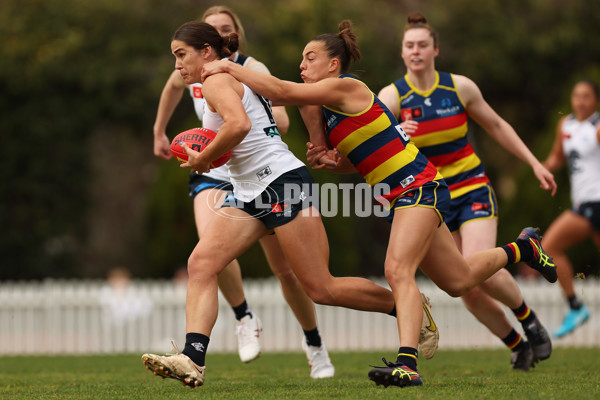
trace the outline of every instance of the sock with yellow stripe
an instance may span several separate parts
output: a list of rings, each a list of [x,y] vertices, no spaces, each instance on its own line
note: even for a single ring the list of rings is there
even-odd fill
[[[516,317],[522,325],[523,326],[529,326],[531,322],[533,322],[534,321],[536,317],[534,312],[523,302],[521,306],[515,309],[511,309]]]
[[[418,353],[417,349],[409,347],[400,347],[398,351],[397,363],[401,363],[405,365],[411,369],[415,371],[417,370],[417,365]]]
[[[528,261],[533,259],[533,249],[532,245],[529,240],[521,239],[517,239],[516,241],[500,247],[507,253],[508,259],[507,265],[511,265],[517,263],[521,261]]]
[[[525,346],[528,346],[528,343],[522,339],[521,335],[513,329],[506,337],[501,339],[509,349],[513,352],[518,351]]]

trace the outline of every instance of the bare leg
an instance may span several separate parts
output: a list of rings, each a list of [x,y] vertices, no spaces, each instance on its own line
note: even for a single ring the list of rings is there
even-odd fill
[[[472,314],[494,334],[501,339],[506,337],[511,331],[512,327],[503,310],[495,299],[513,309],[518,308],[523,302],[523,298],[517,283],[507,270],[501,269],[477,287],[472,289],[466,294],[461,297],[467,308]],[[464,257],[467,257],[479,251],[494,248],[496,243],[497,219],[487,219],[468,222],[462,226],[460,232],[453,235]]]
[[[217,189],[208,189],[202,191],[194,197],[194,210],[195,220],[199,238],[202,238],[204,232],[210,221],[215,215],[225,198],[227,192]],[[245,294],[242,279],[241,269],[238,261],[234,258],[218,276],[218,285],[223,295],[232,308],[240,305],[245,299]]]
[[[400,345],[406,347],[417,348],[422,319],[422,310],[420,293],[415,280],[415,273],[421,262],[427,253],[430,245],[438,230],[437,226],[440,221],[436,212],[432,209],[420,207],[395,210],[385,264],[385,275],[394,295],[396,307]],[[460,256],[449,232],[446,227],[447,233],[456,254]],[[442,263],[440,267],[447,268]]]
[[[281,247],[293,270],[309,297],[318,304],[333,305],[359,310],[389,313],[394,309],[394,299],[392,293],[388,290],[366,279],[354,277],[334,278],[330,273],[328,268],[329,256],[329,248],[324,228],[318,210],[312,207],[302,212],[290,222],[275,229]]]
[[[234,259],[240,255],[268,231],[259,220],[247,218],[247,214],[240,210],[232,208],[225,208],[218,211],[204,231],[203,236],[191,255],[188,262],[189,281],[187,290],[186,309],[187,332],[194,332],[209,336],[216,321],[218,309],[217,284],[217,275]],[[245,218],[230,218],[235,216]],[[230,239],[235,236],[235,240]]]
[[[570,210],[566,210],[558,217],[557,217],[545,233],[542,240],[542,245],[546,251],[554,260],[557,267],[558,279],[561,286],[566,297],[570,297],[575,294],[573,282],[574,271],[572,265],[565,252],[568,249],[583,241],[592,233],[592,229],[588,220]]]
[[[275,235],[267,235],[259,240],[273,274],[279,279],[284,297],[292,310],[303,330],[308,331],[317,328],[317,320],[313,301],[308,297],[286,259]]]

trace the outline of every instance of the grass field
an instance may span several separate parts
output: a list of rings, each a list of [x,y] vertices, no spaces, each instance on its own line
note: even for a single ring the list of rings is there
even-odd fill
[[[235,354],[215,354],[208,357],[207,381],[204,386],[194,389],[183,387],[177,380],[157,378],[143,367],[139,355],[41,357],[0,357],[0,399],[146,399],[184,399],[188,398],[221,399],[372,399],[380,398],[451,399],[600,399],[600,348],[557,348],[551,357],[529,372],[513,372],[510,368],[508,350],[439,351],[432,360],[421,360],[419,368],[424,380],[424,387],[400,389],[396,387],[382,388],[367,379],[369,364],[381,365],[381,355],[391,360],[394,353],[332,353],[331,357],[336,367],[335,379],[315,381],[309,378],[307,365],[303,353],[265,354],[251,364],[242,364]]]

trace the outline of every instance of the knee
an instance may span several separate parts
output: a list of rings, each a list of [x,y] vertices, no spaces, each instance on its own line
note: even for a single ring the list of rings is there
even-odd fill
[[[482,297],[484,294],[482,290],[477,287],[467,291],[464,294],[460,296],[464,303],[468,306],[472,306],[476,305],[480,302]]]
[[[410,268],[410,266],[402,264],[402,263],[392,259],[386,259],[385,264],[385,276],[387,281],[392,288],[399,286],[397,285],[407,284],[407,283],[415,280],[415,276],[416,268]]]
[[[281,285],[289,287],[290,286],[295,286],[299,284],[298,280],[296,276],[292,270],[288,268],[288,269],[281,271],[274,272],[275,275],[280,282]]]
[[[303,285],[304,290],[314,303],[322,305],[336,305],[335,296],[325,283],[323,284],[314,282],[314,283],[307,284]]]
[[[471,288],[463,282],[450,282],[441,287],[442,291],[443,290],[450,296],[455,298],[462,297],[466,295],[470,292]]]
[[[209,257],[204,256],[200,253],[193,252],[188,259],[188,275],[190,280],[203,280],[213,273],[216,278],[217,273],[214,269],[215,263],[211,261]]]

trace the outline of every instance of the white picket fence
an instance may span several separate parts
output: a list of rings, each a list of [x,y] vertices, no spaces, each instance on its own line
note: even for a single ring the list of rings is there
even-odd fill
[[[185,335],[185,287],[177,286],[169,281],[135,281],[125,290],[116,293],[102,281],[49,281],[42,282],[0,282],[0,355],[49,354],[137,353],[149,351],[169,352],[171,338],[183,346]],[[355,350],[376,350],[395,351],[398,345],[397,331],[395,319],[387,315],[355,311],[336,307],[316,306],[320,331],[330,351]],[[245,281],[247,301],[263,322],[262,347],[265,352],[299,351],[302,337],[301,329],[284,300],[277,281],[273,279]],[[433,304],[433,316],[440,330],[440,349],[503,347],[502,343],[467,312],[460,299],[451,298],[427,280],[419,281],[420,289],[430,296]],[[527,302],[550,332],[559,325],[566,310],[566,305],[558,285],[551,285],[543,281],[519,281],[520,286]],[[554,346],[600,347],[600,279],[577,281],[576,287],[592,314],[587,324],[568,337],[554,340]],[[209,350],[213,352],[236,352],[235,321],[232,310],[220,296],[219,318],[212,334]],[[506,313],[520,332],[520,326],[508,308]],[[376,279],[377,283],[387,286],[384,280]]]

